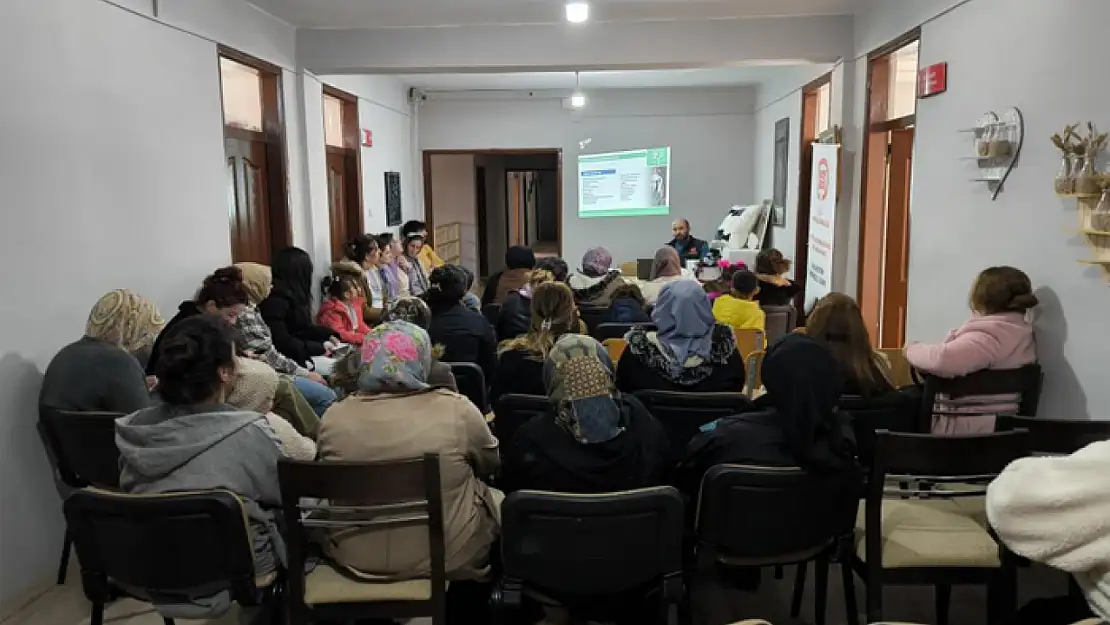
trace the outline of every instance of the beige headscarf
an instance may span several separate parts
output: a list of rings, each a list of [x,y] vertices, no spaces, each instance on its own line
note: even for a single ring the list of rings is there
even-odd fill
[[[669,245],[661,248],[655,253],[651,267],[649,279],[654,280],[658,278],[680,276],[682,272],[682,262],[680,257],[675,249]]]
[[[226,403],[237,408],[265,414],[272,410],[274,398],[278,387],[279,377],[275,370],[263,362],[247,358],[236,358],[236,372],[232,387],[226,398]]]
[[[118,289],[109,292],[100,298],[94,306],[88,317],[85,334],[89,337],[113,344],[130,353],[134,353],[152,344],[166,323],[154,303],[128,290]]]
[[[233,265],[241,270],[243,277],[243,281],[247,291],[250,306],[256,306],[269,295],[272,287],[272,274],[269,266],[251,262],[243,262]]]

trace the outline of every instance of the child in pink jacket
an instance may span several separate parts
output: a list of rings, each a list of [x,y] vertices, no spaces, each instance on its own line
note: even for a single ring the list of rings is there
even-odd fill
[[[963,326],[950,332],[942,343],[933,345],[916,343],[907,345],[904,352],[910,364],[926,373],[946,378],[955,378],[986,369],[997,370],[1015,369],[1036,362],[1036,354],[1033,327],[1026,319],[1026,312],[1039,302],[1032,292],[1030,280],[1025,273],[1013,267],[1002,266],[989,268],[980,273],[972,290],[970,301],[973,315]],[[994,432],[995,414],[1017,411],[1019,397],[1013,394],[965,397],[955,400],[939,394],[934,409],[935,413],[973,412],[978,414],[970,416],[950,416],[946,414],[934,414],[932,429],[933,434],[953,435]]]
[[[360,346],[370,330],[369,326],[363,321],[362,314],[364,298],[356,279],[348,275],[326,278],[325,291],[327,295],[317,314],[317,323],[332,330],[344,343]]]

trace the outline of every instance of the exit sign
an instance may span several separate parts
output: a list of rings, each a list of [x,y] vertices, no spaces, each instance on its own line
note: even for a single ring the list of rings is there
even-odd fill
[[[918,71],[918,98],[927,98],[945,92],[947,88],[947,63],[935,63]]]

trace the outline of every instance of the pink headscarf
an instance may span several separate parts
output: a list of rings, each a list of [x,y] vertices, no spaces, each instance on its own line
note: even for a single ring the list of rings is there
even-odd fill
[[[612,264],[612,257],[610,252],[605,247],[598,246],[589,249],[584,255],[582,261],[582,273],[590,277],[601,277],[605,275],[610,271]]]

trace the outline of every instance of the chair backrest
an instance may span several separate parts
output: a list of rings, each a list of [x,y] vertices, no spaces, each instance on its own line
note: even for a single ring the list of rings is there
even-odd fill
[[[876,350],[886,356],[890,365],[892,381],[896,388],[901,388],[915,384],[912,371],[913,369],[906,356],[903,348],[881,348]]]
[[[737,348],[745,362],[754,352],[764,350],[766,345],[766,336],[764,332],[757,329],[746,328],[744,329],[734,329],[734,333],[736,337]]]
[[[586,325],[588,333],[592,335],[597,327],[601,324],[609,313],[609,307],[581,305],[577,308],[581,319]]]
[[[759,350],[748,356],[746,364],[746,372],[745,393],[749,398],[754,396],[755,392],[762,387],[762,366],[766,353],[764,350]]]
[[[751,407],[751,401],[741,393],[702,393],[643,390],[634,394],[660,423],[664,429],[670,441],[673,458],[676,461],[684,456],[690,440],[699,433],[701,426],[717,419],[743,412]]]
[[[518,429],[534,417],[546,413],[549,406],[549,397],[518,394],[506,394],[497,399],[494,409],[495,418],[492,423],[493,431],[498,438],[501,448],[505,449],[512,440]]]
[[[60,477],[70,486],[76,488],[92,485],[105,489],[118,490],[120,474],[120,455],[115,442],[115,420],[125,415],[119,413],[64,411],[41,405],[40,414],[44,441],[53,446]]]
[[[834,538],[850,532],[858,503],[858,491],[837,477],[830,478],[809,474],[797,467],[769,467],[725,464],[712,467],[703,478],[697,511],[696,530],[699,546],[709,548],[717,557],[736,565],[749,564],[755,566],[783,562],[807,559],[829,545]]]
[[[998,419],[996,427],[997,431],[1009,431],[1017,429],[1025,429],[1029,431],[1030,445],[1032,451],[1036,453],[1057,454],[1071,454],[1094,442],[1110,440],[1110,420],[1098,420],[1040,418],[1005,415]]]
[[[791,305],[783,305],[781,306],[763,306],[762,308],[765,314],[765,326],[767,337],[767,344],[769,345],[775,342],[778,338],[794,331],[797,324],[797,311],[795,307]]]
[[[491,303],[483,306],[481,311],[483,315],[494,329],[498,328],[502,308],[500,303]]]
[[[644,586],[682,572],[683,501],[677,490],[668,486],[605,494],[588,495],[555,493],[523,490],[510,494],[502,505],[502,558],[505,577],[517,580],[557,600],[566,601],[612,595]]]
[[[311,608],[305,604],[305,566],[311,533],[322,530],[368,533],[423,526],[427,528],[431,586],[431,601],[440,614],[445,605],[446,553],[439,455],[426,453],[422,458],[376,463],[281,460],[278,467],[288,560],[288,585],[294,623],[309,622],[307,616]]]
[[[610,338],[602,341],[603,346],[605,347],[612,362],[616,366],[627,347],[627,341],[622,338]]]
[[[858,396],[845,395],[840,398],[839,408],[850,415],[857,445],[857,454],[864,467],[871,467],[874,460],[877,430],[885,430],[895,432],[919,432],[918,403],[912,395],[900,393],[890,393],[877,397],[866,398]]]
[[[484,414],[489,411],[488,390],[482,369],[476,363],[468,363],[450,362],[449,365],[456,380],[456,384],[460,394],[465,396]]]
[[[623,339],[628,332],[634,327],[642,327],[646,331],[656,331],[656,327],[654,323],[647,322],[643,323],[629,323],[608,322],[601,323],[592,331],[592,336],[599,341],[604,341],[608,339]]]
[[[956,378],[942,378],[931,375],[925,375],[924,392],[921,413],[923,431],[927,431],[933,414],[938,414],[933,407],[938,393],[946,394],[949,398],[958,400],[972,396],[978,396],[1016,393],[1020,395],[1018,414],[1022,416],[1036,416],[1042,385],[1042,371],[1040,366],[1036,363],[1016,369],[1004,370],[984,370]],[[950,414],[957,417],[979,414],[994,414],[994,410],[990,409],[990,405],[999,402],[985,400],[983,410],[977,412],[974,403],[961,406],[961,412]]]
[[[86,594],[92,601],[110,601],[113,585],[131,586],[148,592],[205,596],[229,589],[236,601],[251,602],[255,587],[254,557],[246,513],[238,496],[223,490],[142,495],[128,495],[91,489],[78,489],[64,502],[64,509],[68,531],[78,555]]]
[[[967,494],[985,494],[985,483],[1000,472],[1012,461],[1028,455],[1030,450],[1029,431],[1023,430],[966,436],[947,436],[879,430],[875,433],[875,455],[870,474],[867,497],[869,504],[882,498],[887,477],[904,482],[918,478],[926,478],[932,483],[984,484],[983,489],[961,488],[960,492]],[[905,488],[898,491],[886,491],[900,495],[934,495],[938,492],[929,487],[924,491],[907,492]]]

